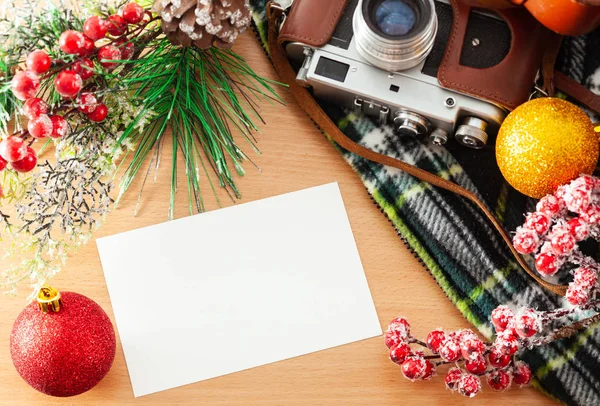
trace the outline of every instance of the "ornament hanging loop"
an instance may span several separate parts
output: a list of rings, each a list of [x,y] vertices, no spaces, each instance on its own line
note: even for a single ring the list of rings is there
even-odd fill
[[[45,313],[53,312],[57,312],[60,310],[61,302],[61,297],[60,292],[50,286],[44,285],[40,290],[37,297],[37,301],[39,305],[41,311]]]

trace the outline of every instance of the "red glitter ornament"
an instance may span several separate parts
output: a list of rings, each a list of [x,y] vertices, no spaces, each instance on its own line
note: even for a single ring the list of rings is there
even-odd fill
[[[47,300],[31,304],[23,310],[14,323],[10,339],[10,350],[14,366],[23,379],[35,389],[45,394],[58,397],[74,396],[86,392],[98,384],[110,370],[115,356],[116,342],[115,333],[110,320],[100,306],[90,299],[77,293],[62,292],[57,298],[58,292],[46,287],[40,293],[40,297]],[[46,313],[40,310],[40,307],[56,311]],[[58,308],[58,297],[60,297],[60,307]]]

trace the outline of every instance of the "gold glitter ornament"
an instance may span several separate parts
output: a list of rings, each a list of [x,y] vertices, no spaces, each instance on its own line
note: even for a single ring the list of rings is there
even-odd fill
[[[523,194],[535,198],[540,198],[555,191],[558,186],[565,184],[583,174],[591,174],[597,166],[599,151],[598,137],[588,116],[579,108],[573,104],[559,98],[540,98],[529,101],[520,106],[507,116],[499,131],[496,143],[496,158],[499,167],[506,181]]]

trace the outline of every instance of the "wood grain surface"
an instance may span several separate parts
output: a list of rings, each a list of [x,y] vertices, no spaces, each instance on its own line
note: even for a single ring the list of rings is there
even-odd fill
[[[13,321],[26,304],[27,286],[23,286],[18,297],[0,297],[2,316],[0,320],[0,405],[135,405],[199,404],[206,405],[457,405],[501,405],[512,404],[547,405],[553,402],[534,388],[513,388],[503,393],[495,393],[484,384],[484,391],[472,401],[446,390],[441,375],[431,381],[412,383],[402,377],[399,367],[389,362],[382,338],[375,338],[135,399],[132,392],[121,344],[117,343],[117,355],[112,369],[104,380],[90,392],[71,399],[50,398],[35,391],[23,381],[12,366],[9,349],[9,337]],[[244,197],[240,204],[335,181],[339,184],[382,326],[395,317],[401,315],[408,317],[416,334],[421,337],[440,325],[450,329],[470,327],[426,270],[405,247],[388,221],[371,200],[359,178],[295,103],[289,94],[281,90],[287,106],[262,104],[261,112],[267,123],[258,135],[260,156],[245,148],[253,161],[261,168],[261,173],[248,162],[245,166],[248,175],[237,180]],[[146,184],[138,217],[133,214],[141,181],[136,183],[117,210],[112,212],[96,238],[167,221],[170,169],[167,164],[160,170],[157,182]],[[114,318],[95,242],[93,241],[71,257],[60,274],[52,281],[52,285],[64,291],[75,291],[90,297],[102,306],[114,322]],[[276,76],[266,56],[252,34],[246,34],[235,47],[260,74],[272,78]],[[176,217],[188,216],[186,189],[182,186],[177,201]],[[220,206],[205,187],[207,210],[215,210]],[[253,351],[242,343],[231,351]],[[221,200],[223,206],[234,204],[222,193]]]

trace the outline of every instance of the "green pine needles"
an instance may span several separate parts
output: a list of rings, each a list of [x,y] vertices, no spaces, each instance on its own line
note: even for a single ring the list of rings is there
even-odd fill
[[[225,189],[232,199],[239,198],[240,193],[236,185],[233,172],[243,176],[242,162],[249,159],[235,140],[235,134],[246,141],[252,149],[258,152],[252,132],[259,130],[253,120],[262,120],[257,109],[257,101],[261,99],[283,102],[272,87],[276,82],[258,76],[241,57],[231,51],[215,48],[205,51],[194,48],[182,48],[171,44],[167,39],[160,37],[146,45],[146,51],[138,59],[131,61],[121,74],[124,87],[135,89],[134,94],[141,101],[143,109],[121,135],[120,142],[130,138],[137,147],[123,177],[121,188],[121,195],[127,190],[146,162],[151,160],[144,177],[149,175],[153,165],[158,169],[168,129],[171,129],[173,154],[172,163],[170,218],[172,218],[178,177],[177,162],[180,157],[184,160],[190,213],[204,211],[204,203],[200,183],[204,173],[218,201],[215,185],[211,179],[210,172],[214,173],[220,187]],[[150,122],[140,130],[140,124]]]

